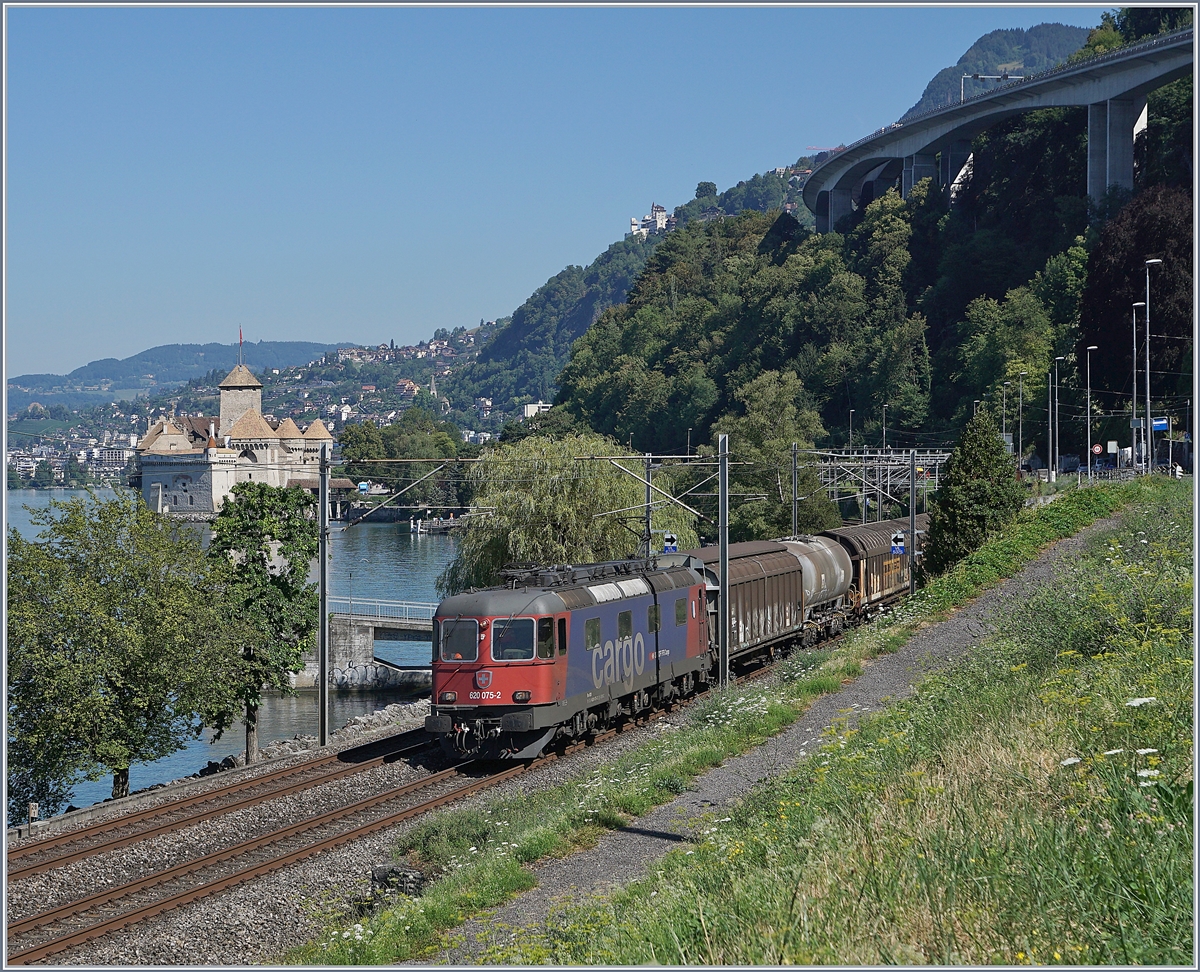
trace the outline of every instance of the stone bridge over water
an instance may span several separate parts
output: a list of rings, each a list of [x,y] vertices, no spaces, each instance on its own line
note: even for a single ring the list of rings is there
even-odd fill
[[[1133,141],[1150,91],[1192,73],[1194,61],[1194,31],[1191,27],[1134,44],[1078,63],[1064,65],[956,103],[932,109],[883,128],[843,149],[815,167],[803,190],[803,201],[816,217],[818,233],[831,231],[840,219],[898,183],[905,198],[913,185],[928,176],[944,187],[953,184],[969,157],[971,140],[988,127],[1015,114],[1052,107],[1088,106],[1088,155],[1087,194],[1098,200],[1110,186],[1133,187]]]

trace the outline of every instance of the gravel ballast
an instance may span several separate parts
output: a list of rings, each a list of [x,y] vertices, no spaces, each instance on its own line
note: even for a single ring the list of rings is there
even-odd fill
[[[485,946],[510,939],[515,928],[544,920],[555,903],[579,899],[640,877],[657,858],[686,840],[697,820],[730,807],[762,779],[785,772],[820,744],[823,731],[838,719],[877,709],[911,693],[914,681],[965,653],[991,629],[990,620],[1050,581],[1055,563],[1081,548],[1085,535],[1112,524],[1102,520],[1075,537],[1053,544],[1019,575],[990,590],[945,621],[919,631],[898,652],[875,659],[860,676],[837,693],[821,697],[787,730],[693,781],[690,790],[620,830],[605,835],[593,849],[533,866],[539,885],[495,911],[465,924],[454,936],[460,943],[433,961],[454,964],[471,964]],[[240,965],[276,962],[289,949],[322,936],[330,913],[345,913],[369,891],[371,866],[389,862],[396,837],[417,822],[410,821],[313,857],[236,888],[50,958],[47,963],[59,965]],[[583,775],[688,718],[686,709],[598,745],[551,762],[454,806],[489,801],[499,795],[544,789]],[[151,854],[157,864],[204,852],[173,846],[186,841],[215,841],[217,828],[228,827],[245,837],[258,826],[251,819],[266,812],[257,807],[191,828],[192,836],[174,835],[157,839],[153,850],[132,846],[105,856]],[[371,786],[392,786],[416,771],[401,761],[372,772]],[[18,884],[10,888],[10,917],[36,893]],[[77,874],[76,880],[117,879],[111,862]],[[40,893],[54,894],[48,885]]]

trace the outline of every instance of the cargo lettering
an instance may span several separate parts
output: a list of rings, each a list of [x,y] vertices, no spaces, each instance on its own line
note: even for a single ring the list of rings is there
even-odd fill
[[[646,660],[645,642],[642,634],[638,633],[634,637],[618,640],[615,644],[611,640],[592,651],[592,673],[593,683],[597,689],[621,681],[628,690],[632,690],[634,677],[644,672]]]

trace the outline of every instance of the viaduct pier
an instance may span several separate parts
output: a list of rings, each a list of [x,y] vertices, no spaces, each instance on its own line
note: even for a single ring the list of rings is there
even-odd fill
[[[1135,132],[1144,126],[1147,93],[1192,73],[1194,61],[1194,30],[1190,27],[1123,47],[1112,52],[1054,68],[967,99],[916,114],[878,130],[831,155],[815,167],[803,189],[803,202],[816,218],[818,232],[831,232],[840,219],[898,184],[905,198],[915,183],[929,177],[946,190],[955,183],[968,160],[971,140],[989,126],[1018,113],[1054,107],[1088,107],[1088,149],[1087,194],[1098,201],[1110,186],[1133,188],[1133,151]]]

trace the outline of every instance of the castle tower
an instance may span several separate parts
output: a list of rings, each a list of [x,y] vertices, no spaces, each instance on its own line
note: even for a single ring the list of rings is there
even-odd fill
[[[220,384],[220,428],[218,432],[219,437],[227,436],[239,418],[252,408],[261,415],[261,393],[262,385],[243,364],[238,364]]]

